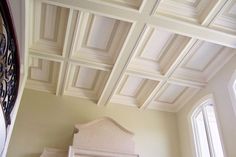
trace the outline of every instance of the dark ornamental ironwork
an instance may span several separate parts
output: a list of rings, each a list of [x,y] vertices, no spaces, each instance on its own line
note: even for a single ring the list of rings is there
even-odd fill
[[[11,124],[11,113],[13,109],[17,96],[18,92],[19,80],[19,68],[18,51],[16,38],[15,34],[12,20],[10,14],[9,8],[7,3],[6,0],[1,0],[0,3],[0,9],[1,15],[0,20],[0,103],[5,117],[6,127]]]

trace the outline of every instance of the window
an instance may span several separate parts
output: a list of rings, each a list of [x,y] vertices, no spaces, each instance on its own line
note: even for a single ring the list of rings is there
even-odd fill
[[[236,71],[235,71],[232,77],[231,78],[231,79],[228,86],[229,92],[231,99],[233,107],[235,114],[236,116]]]
[[[197,157],[224,157],[223,149],[220,137],[217,121],[214,106],[213,101],[209,100],[207,100],[197,107],[193,113],[191,118],[194,136],[194,139]]]

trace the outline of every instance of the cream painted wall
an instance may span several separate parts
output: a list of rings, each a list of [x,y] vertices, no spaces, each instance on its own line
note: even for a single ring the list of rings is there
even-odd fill
[[[191,128],[188,121],[189,119],[189,113],[198,100],[207,95],[212,93],[214,97],[216,105],[216,109],[218,114],[218,118],[221,126],[223,141],[227,157],[236,157],[235,140],[236,142],[236,117],[234,113],[230,97],[228,90],[228,84],[230,80],[232,75],[236,69],[236,55],[221,71],[217,73],[217,74],[210,82],[205,89],[201,90],[186,106],[179,111],[177,115],[178,119],[178,126],[180,135],[181,151],[181,157],[193,157],[195,153],[194,153]]]
[[[31,90],[25,90],[17,118],[7,157],[39,157],[39,155],[43,150],[44,147],[54,147],[63,149],[67,149],[72,141],[74,124],[87,122],[102,116],[109,116],[131,131],[135,133],[136,153],[140,154],[140,157],[179,157],[179,145],[177,123],[176,115],[172,113],[159,112],[155,111],[140,111],[135,108],[126,106],[116,105],[110,105],[107,107],[98,107],[93,103],[89,101],[72,97],[57,97],[50,94],[38,92]]]

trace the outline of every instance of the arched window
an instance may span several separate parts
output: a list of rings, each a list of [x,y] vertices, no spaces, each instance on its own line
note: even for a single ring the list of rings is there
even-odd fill
[[[232,77],[231,78],[231,79],[228,86],[229,92],[231,98],[232,104],[234,110],[235,116],[236,114],[236,71],[235,71]]]
[[[201,102],[197,107],[192,114],[191,119],[194,136],[194,142],[195,146],[196,154],[197,157],[224,157],[224,154],[222,145],[218,126],[217,121],[214,104],[213,99],[208,99],[206,100]]]

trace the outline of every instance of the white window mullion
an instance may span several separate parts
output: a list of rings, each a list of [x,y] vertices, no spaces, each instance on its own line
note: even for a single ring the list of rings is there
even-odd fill
[[[191,118],[192,122],[192,127],[194,135],[195,148],[196,152],[196,157],[225,157],[225,154],[224,154],[222,142],[220,136],[220,128],[219,130],[215,109],[214,102],[212,96],[206,100],[203,99],[202,101],[192,114]]]
[[[198,128],[196,122],[196,115],[198,115],[201,111],[200,109],[197,114],[194,116],[194,120],[193,125],[195,134],[194,134],[196,141],[195,139],[195,143],[198,148],[196,151],[198,155],[197,157],[203,157],[201,153],[202,149],[201,151],[200,143],[199,139],[200,139]]]
[[[210,155],[211,157],[215,157],[214,149],[212,139],[210,128],[209,123],[209,121],[205,108],[206,105],[203,105],[202,108],[203,118],[205,126],[206,133],[207,137],[208,147],[209,147]]]

